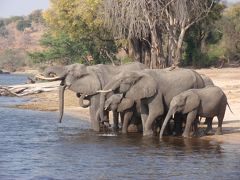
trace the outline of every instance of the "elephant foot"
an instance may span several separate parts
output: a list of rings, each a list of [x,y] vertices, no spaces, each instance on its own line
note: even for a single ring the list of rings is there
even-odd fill
[[[138,128],[137,125],[131,124],[130,124],[127,129],[127,131],[131,133],[135,133],[138,132]]]
[[[108,122],[105,122],[100,124],[101,126],[100,125],[101,131],[102,132],[107,132],[111,131],[111,126]]]
[[[189,138],[190,136],[188,135],[190,134],[185,132],[181,135],[185,138]]]
[[[116,132],[120,129],[119,128],[118,126],[113,126],[113,131]]]
[[[195,132],[191,132],[191,136],[194,137],[200,137],[201,136],[199,132],[200,131],[193,131]]]
[[[222,132],[222,128],[219,128],[218,126],[216,133],[215,131],[215,135],[222,135],[223,133]]]
[[[92,129],[96,132],[100,132],[101,126],[100,128],[100,123],[96,123],[92,124]]]
[[[121,134],[127,134],[127,131],[125,130],[120,131],[123,133]]]
[[[206,129],[205,134],[206,135],[213,135],[214,133],[212,129]]]
[[[148,131],[144,131],[143,134],[143,136],[153,136],[153,131],[149,130]]]

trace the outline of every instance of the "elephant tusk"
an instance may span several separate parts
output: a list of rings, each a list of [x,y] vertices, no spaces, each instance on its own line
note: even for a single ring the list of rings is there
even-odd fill
[[[43,75],[39,74],[34,77],[37,79],[45,80],[52,81],[61,80],[61,78],[57,76],[58,77],[44,77]]]
[[[95,91],[98,93],[104,93],[114,91],[111,89],[107,89],[109,90],[101,90]]]

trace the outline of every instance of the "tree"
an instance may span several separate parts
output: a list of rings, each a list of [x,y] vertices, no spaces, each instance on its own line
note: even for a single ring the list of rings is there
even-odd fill
[[[182,46],[184,37],[187,30],[194,24],[205,18],[207,16],[213,5],[213,1],[207,0],[157,0],[159,1],[151,0],[105,0],[104,3],[106,24],[111,27],[117,37],[123,38],[144,40],[148,42],[151,48],[151,68],[165,67],[167,63],[164,54],[163,41],[164,35],[168,35],[168,45],[167,49],[168,53],[168,63],[170,66],[173,62],[176,66],[180,63]]]
[[[83,47],[79,49],[85,49],[84,52],[88,52],[83,58],[86,59],[89,57],[93,57],[94,64],[100,62],[105,63],[108,59],[108,61],[114,59],[113,55],[116,51],[116,47],[113,39],[108,31],[102,25],[101,19],[98,19],[98,9],[100,5],[101,0],[74,0],[70,1],[64,0],[51,0],[51,6],[43,15],[49,29],[49,33],[56,37],[58,36],[61,40],[62,34],[66,34],[70,40],[70,41],[82,46]]]
[[[168,4],[167,8],[165,8],[163,15],[163,24],[165,24],[167,30],[168,36],[169,45],[168,50],[168,62],[172,63],[177,66],[181,63],[180,62],[182,54],[182,46],[185,34],[188,29],[193,25],[203,19],[206,18],[212,8],[214,4],[214,0],[173,0]]]
[[[213,6],[207,17],[202,20],[203,21],[198,22],[193,25],[187,30],[186,35],[184,39],[185,45],[184,62],[184,65],[203,66],[207,66],[212,65],[215,63],[216,59],[215,54],[213,57],[210,52],[211,46],[215,45],[220,41],[222,37],[222,33],[219,30],[219,26],[218,28],[217,23],[222,17],[222,13],[225,8],[226,8],[224,4],[218,3]]]
[[[1,54],[0,59],[0,67],[1,69],[5,69],[12,72],[16,70],[18,67],[22,67],[22,66],[26,65],[27,61],[25,54],[19,50],[14,50],[8,49],[10,50],[6,50]]]
[[[230,59],[234,59],[234,55],[236,59],[239,59],[240,57],[240,23],[239,25],[240,19],[240,3],[239,3],[227,8],[223,15],[223,17],[219,22],[219,26],[223,34],[223,38],[221,44],[221,46],[225,52],[224,54],[226,58]]]
[[[33,22],[43,24],[44,22],[44,20],[42,14],[42,10],[36,10],[32,12],[28,17],[31,22]]]
[[[0,19],[0,36],[5,37],[8,35],[8,30],[6,28],[4,20]]]
[[[29,20],[19,20],[17,23],[16,28],[20,31],[24,31],[25,28],[31,27],[31,21]]]
[[[162,2],[153,0],[149,1],[145,0],[125,0],[121,1],[115,0],[104,0],[105,17],[106,25],[111,28],[114,34],[117,38],[127,38],[133,46],[133,50],[137,52],[141,50],[140,45],[142,45],[144,41],[149,45],[151,50],[150,52],[151,58],[150,67],[153,68],[165,67],[165,61],[162,44],[161,23],[161,15],[163,7]]]

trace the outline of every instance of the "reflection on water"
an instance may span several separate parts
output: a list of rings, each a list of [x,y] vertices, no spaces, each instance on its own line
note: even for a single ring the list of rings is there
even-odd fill
[[[0,179],[113,179],[114,177],[118,179],[204,179],[211,177],[210,179],[239,179],[240,157],[239,147],[231,145],[217,143],[213,141],[205,141],[197,139],[193,139],[189,140],[181,138],[166,138],[160,143],[157,138],[144,138],[138,134],[110,136],[102,136],[89,130],[89,123],[66,117],[62,125],[57,123],[57,114],[42,112],[1,108],[0,121]]]
[[[186,179],[239,179],[240,175],[240,154],[239,145],[222,144],[212,141],[204,141],[196,138],[190,139],[176,138],[172,137],[163,139],[160,143],[158,138],[146,138],[138,134],[123,135],[119,134],[115,135],[110,135],[95,133],[90,130],[89,123],[69,117],[66,117],[61,125],[57,121],[58,113],[52,113],[5,108],[1,106],[16,103],[23,100],[19,98],[7,98],[0,97],[0,180],[21,179],[39,179],[43,180],[56,179],[60,180],[71,179],[145,179],[177,179],[181,180]]]

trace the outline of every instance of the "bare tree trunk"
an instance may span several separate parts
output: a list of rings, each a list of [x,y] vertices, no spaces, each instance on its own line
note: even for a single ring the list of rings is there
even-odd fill
[[[166,67],[166,63],[163,52],[162,43],[161,35],[157,30],[156,23],[154,23],[154,25],[150,27],[151,37],[151,45],[152,43],[151,52],[151,61],[150,68],[153,69],[162,68]]]
[[[176,49],[175,54],[174,62],[174,66],[178,66],[180,63],[182,52],[182,50],[181,52],[184,37],[186,30],[183,28],[182,27],[181,32],[179,36]]]
[[[167,65],[168,67],[172,65],[173,63],[174,53],[173,55],[174,51],[174,47],[173,49],[174,46],[172,40],[172,38],[169,34],[168,37],[168,45],[167,49],[168,55]]]
[[[142,59],[141,43],[139,39],[135,38],[131,38],[129,41],[129,45],[130,45],[129,49],[130,49],[129,53],[131,57],[133,57],[134,60],[139,62],[143,62]]]

